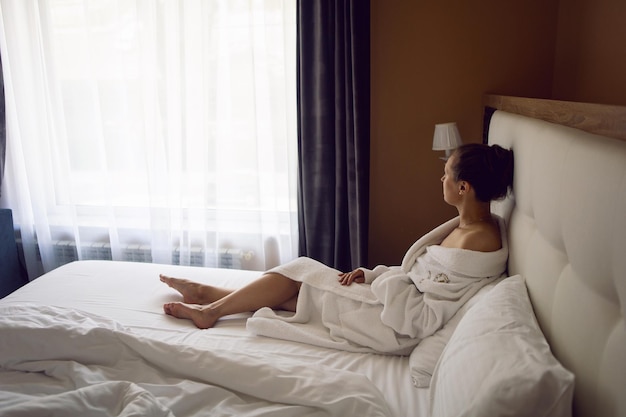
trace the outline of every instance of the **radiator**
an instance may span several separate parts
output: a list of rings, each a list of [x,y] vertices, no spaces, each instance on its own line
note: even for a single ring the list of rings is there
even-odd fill
[[[215,252],[210,250],[205,253],[203,247],[192,247],[190,250],[190,259],[189,265],[193,266],[225,268],[228,269],[242,269],[242,259],[249,260],[252,256],[251,252],[245,252],[240,249],[219,249],[216,256]],[[59,240],[53,242],[54,255],[56,262],[59,266],[65,264],[75,261],[79,259],[77,244],[73,241]],[[84,260],[112,260],[112,253],[110,244],[106,243],[86,243],[81,246],[81,258]],[[151,245],[129,244],[122,247],[122,260],[127,261],[151,263],[152,261]],[[175,265],[180,265],[180,247],[176,247],[172,251],[171,263]],[[18,239],[18,245],[21,252],[21,239]]]

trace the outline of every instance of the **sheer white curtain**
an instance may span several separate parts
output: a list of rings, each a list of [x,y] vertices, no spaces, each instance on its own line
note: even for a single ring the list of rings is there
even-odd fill
[[[2,56],[7,106],[7,170],[5,180],[6,201],[20,229],[30,279],[67,261],[67,252],[80,259],[107,256],[115,260],[131,260],[227,267],[230,259],[243,268],[260,270],[294,258],[297,248],[296,183],[295,0],[143,0],[0,0]]]

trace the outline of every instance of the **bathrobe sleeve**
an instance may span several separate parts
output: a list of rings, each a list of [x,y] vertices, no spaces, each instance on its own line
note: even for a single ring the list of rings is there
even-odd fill
[[[390,271],[391,267],[384,265],[378,265],[372,270],[363,267],[357,268],[364,272],[365,284],[371,284],[377,278],[384,273]]]

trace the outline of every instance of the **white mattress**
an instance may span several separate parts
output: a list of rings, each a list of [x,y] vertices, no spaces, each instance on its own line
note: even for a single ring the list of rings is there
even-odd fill
[[[250,314],[242,314],[225,317],[212,329],[198,330],[190,321],[177,319],[163,314],[162,305],[169,301],[182,300],[179,294],[159,281],[159,273],[181,277],[225,287],[236,288],[259,276],[259,272],[106,261],[81,261],[66,265],[39,278],[0,301],[0,305],[36,304],[71,308],[112,319],[129,328],[135,333],[168,342],[187,344],[206,349],[223,349],[245,351],[259,356],[281,352],[285,357],[296,358],[313,366],[317,364],[357,372],[368,377],[383,394],[394,416],[428,416],[428,389],[417,389],[412,385],[407,357],[354,353],[326,349],[303,344],[255,336],[248,333],[245,328],[245,323]]]

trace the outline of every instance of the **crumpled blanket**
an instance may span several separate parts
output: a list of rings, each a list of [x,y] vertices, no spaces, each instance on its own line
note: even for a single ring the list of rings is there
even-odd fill
[[[52,306],[20,305],[0,307],[0,413],[3,417],[20,416],[62,416],[66,417],[103,416],[199,417],[204,416],[306,416],[310,417],[358,415],[389,416],[390,412],[382,394],[364,375],[320,365],[313,367],[278,352],[274,355],[219,349],[204,349],[185,344],[170,343],[142,336],[110,319],[76,310]]]
[[[302,283],[295,314],[286,316],[265,308],[258,310],[247,322],[247,329],[254,334],[354,352],[367,352],[402,355],[409,354],[419,341],[433,334],[452,318],[459,308],[481,288],[504,274],[508,257],[508,247],[504,222],[495,215],[499,224],[502,237],[502,249],[492,252],[482,252],[438,246],[448,234],[458,226],[460,219],[456,217],[434,229],[415,242],[406,253],[400,266],[378,266],[372,270],[363,268],[367,283],[343,286],[338,283],[338,271],[309,258],[303,257],[270,270]]]

